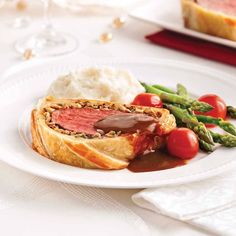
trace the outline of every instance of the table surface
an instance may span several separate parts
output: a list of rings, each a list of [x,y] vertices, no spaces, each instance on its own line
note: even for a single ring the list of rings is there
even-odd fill
[[[209,234],[189,225],[138,207],[131,201],[131,196],[141,190],[123,190],[101,189],[73,186],[46,180],[19,171],[0,162],[0,209],[1,235],[22,235],[26,236],[35,235],[90,235],[119,235],[125,233],[125,235],[182,235],[201,236]],[[154,32],[158,30],[155,26],[132,19],[128,19],[124,28],[117,30],[111,29],[110,24],[114,16],[97,14],[93,15],[82,13],[69,13],[56,7],[53,11],[53,22],[59,30],[71,33],[80,40],[81,46],[73,55],[77,57],[78,61],[84,56],[93,58],[100,57],[106,58],[125,57],[151,57],[190,62],[218,69],[231,74],[236,73],[236,68],[203,59],[161,47],[150,44],[144,39],[144,35]],[[41,14],[38,8],[24,14],[31,15],[32,21],[29,27],[21,29],[13,29],[7,24],[17,15],[23,14],[14,10],[8,9],[0,9],[0,31],[2,35],[0,39],[0,69],[1,73],[7,72],[9,68],[21,65],[29,65],[36,61],[41,62],[46,58],[39,58],[28,61],[23,61],[21,56],[16,53],[13,48],[13,43],[24,36],[37,31],[42,23]],[[103,45],[99,44],[97,40],[100,34],[108,31],[113,33],[114,39],[109,43]],[[17,191],[19,179],[22,186],[27,184],[26,191]],[[150,230],[147,234],[145,226]]]

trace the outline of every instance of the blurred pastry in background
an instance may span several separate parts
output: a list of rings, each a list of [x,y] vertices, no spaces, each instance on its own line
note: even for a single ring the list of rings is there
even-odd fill
[[[185,27],[204,33],[224,38],[231,40],[236,41],[236,0],[182,0],[182,10],[184,22]]]

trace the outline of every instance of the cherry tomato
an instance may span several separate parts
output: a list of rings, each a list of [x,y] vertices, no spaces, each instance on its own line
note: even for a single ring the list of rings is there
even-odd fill
[[[177,128],[171,132],[167,140],[167,147],[170,154],[180,158],[183,159],[190,159],[192,158],[198,153],[199,149],[199,144],[198,139],[195,133],[191,130],[187,128]]]
[[[154,94],[148,93],[141,93],[137,95],[134,99],[132,103],[132,105],[151,106],[149,107],[159,107],[159,108],[163,107],[163,104],[159,96]]]
[[[217,118],[221,118],[225,119],[226,118],[227,110],[226,105],[223,99],[218,96],[214,94],[208,94],[201,96],[198,100],[209,104],[214,108],[210,111],[205,113],[197,112],[196,110],[195,114],[200,114],[208,116],[211,116]],[[207,127],[213,127],[216,125],[208,124],[207,123]]]

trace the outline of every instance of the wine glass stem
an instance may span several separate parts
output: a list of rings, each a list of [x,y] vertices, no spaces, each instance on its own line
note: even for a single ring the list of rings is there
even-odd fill
[[[44,28],[47,30],[49,30],[53,28],[53,26],[51,20],[51,1],[49,0],[42,0],[44,5]]]

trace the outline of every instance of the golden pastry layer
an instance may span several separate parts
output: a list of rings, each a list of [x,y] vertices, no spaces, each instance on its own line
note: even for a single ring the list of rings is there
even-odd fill
[[[141,151],[149,151],[152,149],[159,148],[162,143],[162,136],[167,134],[173,130],[176,126],[174,117],[166,109],[126,105],[93,100],[77,99],[55,99],[51,97],[43,99],[37,109],[32,110],[31,123],[31,130],[33,143],[33,147],[37,152],[46,157],[55,161],[74,166],[85,168],[112,169],[121,169],[126,167],[133,158]],[[69,119],[64,111],[69,111],[69,109],[74,110],[84,109],[85,111],[93,109],[104,112],[111,111],[117,112],[145,114],[154,117],[157,123],[158,130],[156,134],[150,136],[139,132],[123,134],[119,132],[112,131],[105,133],[100,130],[96,130],[95,132],[91,132],[91,127],[88,133],[78,130],[71,130],[75,122],[71,120],[71,124],[67,124]],[[83,130],[89,130],[85,121],[81,117],[81,128],[79,123],[77,126]],[[62,127],[64,123],[71,129]],[[61,120],[59,124],[54,121]],[[65,117],[61,117],[63,113]],[[67,123],[65,121],[66,117]]]

